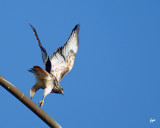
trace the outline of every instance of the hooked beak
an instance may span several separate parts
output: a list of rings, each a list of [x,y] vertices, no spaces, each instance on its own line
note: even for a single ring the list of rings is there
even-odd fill
[[[64,95],[63,89],[62,91],[61,89],[61,94]]]

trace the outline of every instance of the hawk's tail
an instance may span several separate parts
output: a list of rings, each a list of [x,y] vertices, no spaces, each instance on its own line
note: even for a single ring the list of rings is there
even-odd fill
[[[49,76],[49,73],[48,73],[39,66],[34,66],[34,67],[28,70],[30,72],[35,74],[36,75],[46,77],[44,76]]]

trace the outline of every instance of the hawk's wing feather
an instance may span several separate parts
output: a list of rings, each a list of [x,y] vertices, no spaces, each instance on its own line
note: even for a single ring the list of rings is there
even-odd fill
[[[76,25],[74,29],[73,29],[71,34],[68,40],[64,45],[63,47],[59,47],[56,52],[51,55],[50,57],[51,65],[52,65],[51,68],[51,72],[57,79],[59,82],[62,78],[62,77],[72,69],[74,63],[76,52],[77,54],[78,46],[78,39],[79,25]]]
[[[42,45],[39,38],[37,33],[34,27],[30,24],[30,25],[33,30],[38,43],[41,50],[43,62],[44,62],[46,71],[50,73],[51,67],[51,61],[50,63],[49,57],[45,49]]]

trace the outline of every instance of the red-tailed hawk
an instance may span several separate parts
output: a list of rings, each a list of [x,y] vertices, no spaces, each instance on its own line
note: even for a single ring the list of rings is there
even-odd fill
[[[43,99],[38,103],[40,103],[40,107],[42,107],[44,102],[44,98],[50,93],[55,93],[64,94],[63,92],[63,88],[61,87],[59,83],[63,77],[65,75],[71,70],[74,64],[75,58],[78,48],[78,41],[79,25],[76,25],[72,31],[72,32],[68,40],[64,45],[64,46],[58,48],[52,55],[48,56],[48,55],[45,49],[42,45],[40,41],[36,31],[34,27],[30,24],[30,25],[33,30],[37,40],[42,53],[42,58],[45,66],[45,70],[44,70],[39,66],[35,66],[32,68],[28,70],[30,72],[34,74],[36,79],[36,84],[31,88],[30,92],[31,100],[37,90],[41,88],[44,89]]]

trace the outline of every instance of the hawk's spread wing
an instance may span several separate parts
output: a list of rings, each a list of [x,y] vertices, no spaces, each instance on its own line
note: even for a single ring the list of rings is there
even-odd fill
[[[56,52],[54,52],[49,58],[45,49],[43,48],[41,43],[38,37],[37,33],[35,29],[32,25],[29,26],[31,26],[33,30],[37,40],[42,53],[43,63],[44,61],[46,71],[54,75],[57,79],[59,82],[62,78],[62,77],[72,69],[74,63],[76,52],[77,54],[78,46],[78,39],[79,25],[76,25],[74,29],[73,29],[71,34],[68,40],[64,45],[63,47],[59,47]]]
[[[46,71],[50,73],[51,68],[51,64],[49,58],[49,57],[45,49],[42,45],[39,38],[37,33],[34,27],[30,24],[30,25],[33,30],[35,35],[40,48],[42,53],[42,57],[45,67]]]
[[[68,40],[64,45],[63,47],[59,47],[56,52],[51,55],[50,58],[51,64],[52,66],[51,65],[51,70],[50,74],[51,72],[57,79],[59,82],[62,78],[62,77],[72,69],[74,63],[76,52],[77,54],[78,46],[78,39],[79,25],[76,25],[74,29],[73,29],[71,34]]]

